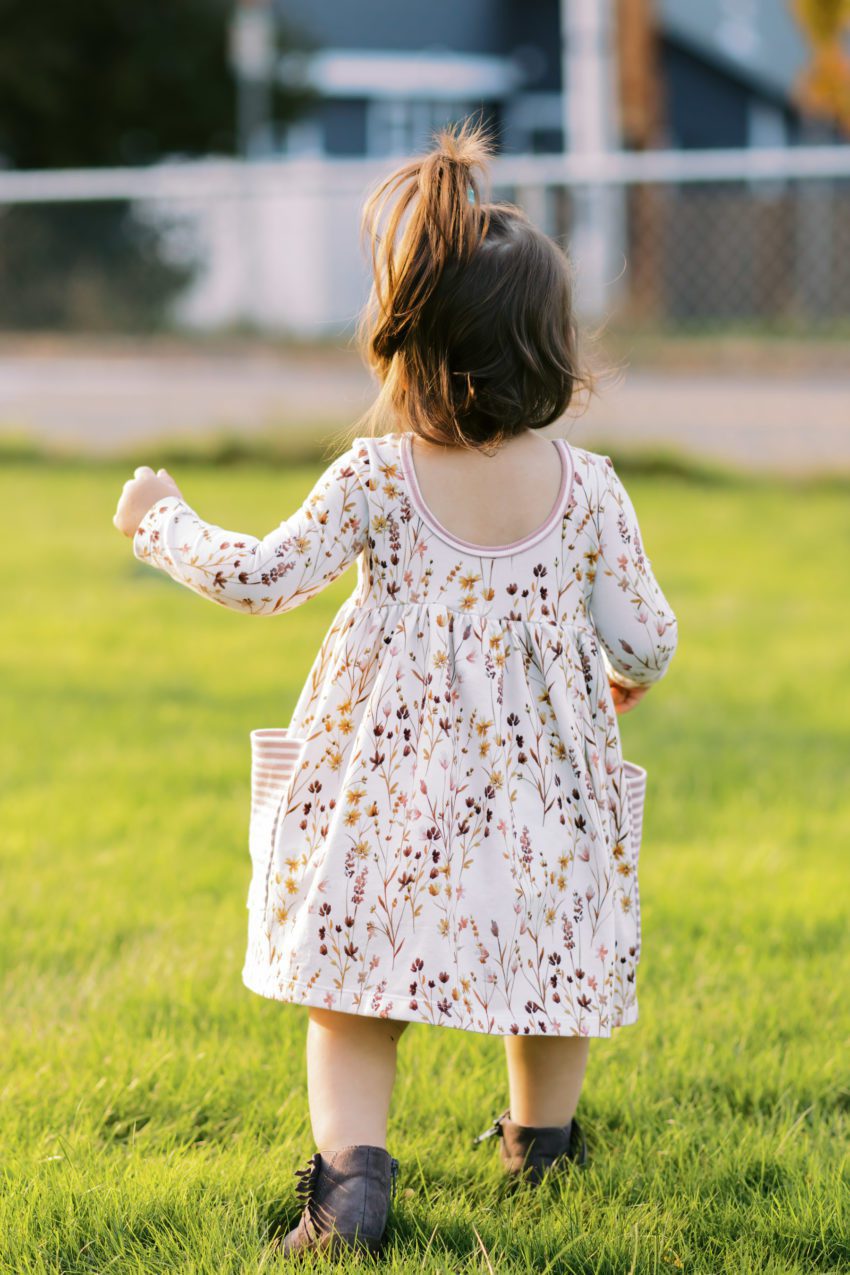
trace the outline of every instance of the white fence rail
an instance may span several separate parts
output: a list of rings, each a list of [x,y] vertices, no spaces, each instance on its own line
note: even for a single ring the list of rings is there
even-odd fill
[[[274,161],[211,160],[163,163],[146,167],[33,171],[0,171],[0,204],[109,201],[113,200],[188,199],[264,197],[279,191],[282,184],[305,195],[335,189],[364,190],[388,174],[388,160],[283,157]],[[493,187],[538,187],[582,185],[610,185],[850,178],[850,144],[798,147],[601,153],[597,155],[535,155],[495,158],[492,163]]]

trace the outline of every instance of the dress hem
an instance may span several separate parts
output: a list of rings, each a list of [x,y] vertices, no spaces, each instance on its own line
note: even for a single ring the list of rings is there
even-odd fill
[[[380,1018],[490,1036],[584,1036],[589,1039],[608,1039],[622,1027],[632,1025],[638,1020],[638,1005],[636,997],[618,1022],[607,1031],[567,1032],[513,1032],[510,1027],[498,1027],[488,1030],[480,1027],[456,1025],[444,1020],[430,1020],[409,1009],[407,993],[403,997],[398,993],[382,993],[382,999],[390,1004],[392,1012],[352,1007],[354,998],[360,995],[368,1007],[368,993],[359,993],[350,988],[341,991],[292,980],[289,986],[304,993],[303,998],[268,990],[268,980],[253,977],[247,966],[242,969],[242,982],[247,989],[264,998],[307,1008],[331,1009],[335,1012],[356,1014],[363,1017]],[[338,1001],[344,1001],[343,1005],[328,1006],[324,998],[329,992]],[[392,1006],[397,998],[403,1003],[398,1011]]]

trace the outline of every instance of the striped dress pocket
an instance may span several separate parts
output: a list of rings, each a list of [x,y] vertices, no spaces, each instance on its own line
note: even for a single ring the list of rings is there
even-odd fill
[[[268,879],[273,858],[275,837],[279,820],[285,810],[293,778],[296,774],[305,739],[291,734],[287,728],[261,728],[250,731],[251,751],[251,804],[249,834],[249,845],[252,864],[252,877],[247,900],[247,907],[267,903]]]
[[[647,774],[646,769],[629,761],[623,761],[623,768],[626,796],[629,812],[630,832],[629,845],[634,871],[634,890],[636,921],[636,957],[640,955],[641,935],[640,896],[638,876],[639,859],[642,836]]]

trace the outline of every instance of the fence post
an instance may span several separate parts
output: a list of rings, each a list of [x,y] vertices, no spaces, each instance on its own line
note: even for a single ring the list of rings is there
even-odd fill
[[[563,153],[577,156],[607,154],[620,149],[615,34],[611,0],[561,0],[562,76],[564,110],[563,133]],[[600,319],[614,298],[616,282],[623,269],[625,234],[624,190],[620,184],[597,183],[578,184],[572,191],[572,234],[568,247],[576,267],[576,307],[583,318]]]

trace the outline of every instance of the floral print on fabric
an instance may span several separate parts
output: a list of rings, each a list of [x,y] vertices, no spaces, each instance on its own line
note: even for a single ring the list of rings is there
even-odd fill
[[[208,524],[180,497],[167,497],[149,510],[134,536],[134,554],[215,603],[250,615],[278,615],[311,597],[357,560],[359,580],[326,633],[288,725],[302,744],[251,898],[244,982],[263,997],[493,1034],[606,1035],[637,1018],[638,896],[621,743],[608,679],[644,686],[664,676],[677,644],[677,621],[654,576],[631,501],[609,457],[555,441],[563,477],[558,504],[538,532],[510,546],[482,547],[459,541],[429,514],[417,485],[409,435],[360,438],[324,473],[299,510],[262,539]]]

